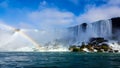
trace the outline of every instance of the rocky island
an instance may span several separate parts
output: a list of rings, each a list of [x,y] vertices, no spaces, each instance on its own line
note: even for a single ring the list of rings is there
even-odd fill
[[[81,45],[71,45],[69,48],[70,51],[73,52],[99,52],[110,53],[108,52],[112,53],[115,53],[119,51],[117,50],[112,49],[112,48],[108,43],[107,45],[108,40],[103,39],[105,38],[98,37],[96,38],[91,38],[88,43],[89,44],[85,44],[83,41]],[[113,42],[113,44],[114,44],[114,43]]]

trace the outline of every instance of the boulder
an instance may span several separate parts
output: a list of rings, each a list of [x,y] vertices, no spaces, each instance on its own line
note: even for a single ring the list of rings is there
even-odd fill
[[[81,46],[75,46],[77,45],[70,46],[69,50],[73,52],[115,52],[115,53],[119,51],[117,50],[112,50],[112,49],[108,44],[104,43],[104,42],[108,41],[103,38],[97,37],[99,38],[91,38],[89,43],[87,44],[86,45],[83,41]]]
[[[115,54],[116,53],[120,52],[118,50],[114,50]]]
[[[109,46],[110,45],[105,44],[101,44],[103,45],[99,45],[101,46],[99,47],[105,51],[107,51],[111,49]]]
[[[94,44],[98,44],[103,42],[107,42],[109,40],[105,40],[105,39],[101,37],[97,37],[95,38],[90,38],[89,43]]]

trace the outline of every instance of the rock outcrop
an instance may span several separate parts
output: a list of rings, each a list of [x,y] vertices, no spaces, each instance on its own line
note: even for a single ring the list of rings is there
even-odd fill
[[[112,22],[112,25],[113,29],[118,28],[120,29],[120,17],[115,17],[117,18],[111,18]]]
[[[104,43],[104,42],[108,42],[108,40],[106,40],[103,38],[97,37],[99,38],[91,38],[88,44],[85,45],[83,41],[82,45],[78,46],[76,45],[70,46],[69,50],[73,52],[118,52],[118,50],[113,50],[109,45]]]

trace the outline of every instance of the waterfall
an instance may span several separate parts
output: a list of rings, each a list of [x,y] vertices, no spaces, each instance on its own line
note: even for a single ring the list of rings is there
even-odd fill
[[[98,37],[102,37],[107,38],[111,37],[112,33],[112,24],[111,20],[103,20],[96,22],[92,23],[92,27],[93,31],[97,36]]]
[[[75,40],[74,44],[79,44],[83,42],[88,42],[90,38],[95,37],[102,37],[107,38],[111,37],[112,33],[112,24],[111,20],[103,20],[99,21],[91,23],[83,23],[80,25],[76,25],[78,26],[71,27],[68,29],[68,33],[70,33],[69,36],[70,37],[72,37],[72,40]]]
[[[37,45],[42,44],[43,50],[41,49],[39,50],[46,51],[68,51],[68,48],[70,44],[81,44],[82,42],[86,42],[86,43],[88,42],[90,38],[95,37],[105,37],[103,38],[109,39],[110,36],[111,38],[112,32],[112,24],[111,20],[102,20],[100,21],[99,21],[91,23],[83,23],[79,25],[72,27],[71,27],[67,29],[66,28],[61,29],[49,30],[50,29],[46,30],[37,31],[35,30],[26,31],[28,30],[20,32],[21,29],[18,30],[14,28],[14,30],[9,26],[2,24],[0,24],[0,51],[33,51],[33,48],[35,48],[32,43],[35,42],[39,44]],[[27,35],[29,36],[26,36]],[[31,38],[28,38],[29,37]]]

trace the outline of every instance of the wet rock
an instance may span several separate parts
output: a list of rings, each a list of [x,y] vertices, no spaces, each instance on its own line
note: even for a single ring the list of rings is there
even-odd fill
[[[73,50],[71,51],[75,52],[79,52],[80,50],[80,48],[73,48]]]
[[[114,50],[115,54],[116,53],[120,52],[118,50]]]
[[[112,53],[113,53],[113,50],[111,50],[107,52]]]
[[[90,44],[94,45],[98,45],[98,44],[103,42],[107,42],[109,40],[105,40],[105,39],[101,37],[96,37],[98,38],[91,38],[89,41]]]
[[[70,46],[69,50],[73,52],[85,52],[83,51],[84,47],[76,46]]]
[[[112,48],[108,47],[110,46],[106,44],[102,44],[101,46],[100,44],[100,48],[104,50],[105,51],[107,51]]]
[[[70,46],[69,49],[71,51],[73,51],[74,48],[75,50],[76,46],[74,45],[72,46]]]
[[[71,46],[70,46],[69,50],[73,52],[113,52],[112,48],[111,48],[108,44],[102,43],[107,41],[103,38],[97,37],[99,38],[91,38],[89,43],[87,44],[86,45],[83,41],[81,46],[75,46],[77,45]],[[115,52],[117,52],[116,50]],[[93,44],[93,42],[94,42],[94,43]]]

